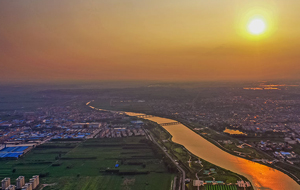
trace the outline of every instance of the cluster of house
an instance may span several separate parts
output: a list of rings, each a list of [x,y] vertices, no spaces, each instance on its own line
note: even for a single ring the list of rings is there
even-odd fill
[[[120,137],[135,136],[144,136],[145,134],[144,130],[140,128],[138,129],[134,128],[130,128],[126,127],[116,128],[107,127],[103,129],[101,129],[101,130],[97,137],[102,138],[113,138]]]
[[[229,145],[233,143],[231,140],[218,140],[219,143],[228,144],[229,144]]]
[[[37,145],[41,144],[52,139],[78,139],[101,138],[111,138],[133,136],[144,136],[145,133],[141,126],[142,126],[143,122],[141,121],[133,121],[132,124],[116,124],[112,125],[105,122],[77,123],[72,124],[72,126],[68,128],[59,128],[59,127],[48,129],[38,130],[41,128],[37,127],[37,131],[35,131],[28,127],[23,127],[22,130],[16,130],[14,136],[13,134],[8,140],[4,142],[5,146],[0,146],[0,158],[6,159],[7,158],[15,158],[17,159],[25,153]],[[28,140],[24,141],[25,137]],[[28,136],[33,137],[29,139]]]
[[[239,187],[243,187],[243,188],[247,187],[251,187],[251,186],[250,182],[246,181],[244,181],[240,180],[242,181],[237,181],[237,186]]]
[[[68,139],[73,138],[77,139],[84,138],[93,138],[99,131],[99,129],[67,129],[63,132],[61,132],[56,134],[50,139]]]
[[[183,119],[195,123],[195,122],[205,126],[214,126],[223,125],[224,123],[235,126],[240,126],[243,131],[249,131],[249,133],[256,133],[259,135],[266,133],[265,135],[274,134],[278,136],[288,136],[293,133],[295,133],[295,137],[300,137],[300,130],[299,125],[300,118],[297,107],[300,101],[296,98],[289,100],[281,100],[280,96],[271,98],[268,96],[261,96],[257,95],[252,97],[244,96],[244,90],[237,88],[228,88],[228,94],[224,94],[220,91],[220,96],[215,96],[200,98],[191,105],[192,101],[188,99],[179,101],[174,101],[167,99],[154,99],[147,102],[156,113],[166,115],[172,115],[172,117]],[[214,93],[219,90],[215,88],[212,92]],[[269,93],[265,91],[259,93]],[[236,96],[236,94],[240,94],[240,96]],[[289,124],[285,124],[288,120]],[[211,90],[207,88],[208,92]],[[240,109],[234,109],[238,107]]]
[[[211,181],[195,180],[193,180],[193,186],[204,186],[209,184],[214,185],[227,185],[222,181],[214,181],[216,180]],[[237,181],[237,183],[235,185],[239,187],[244,188],[251,187],[251,183],[247,181],[244,181],[240,180],[242,181]]]
[[[18,130],[13,131],[13,129],[9,129],[12,130],[10,133],[5,135],[11,135],[11,136],[5,139],[5,143],[8,144],[14,144],[18,143],[23,144],[26,142],[32,144],[39,144],[44,141],[47,140],[54,139],[77,138],[93,138],[93,137],[97,131],[101,126],[101,123],[76,123],[69,127],[60,126],[54,127],[47,127],[45,128],[39,125],[37,125],[33,128],[29,127],[24,127],[16,129]]]
[[[104,126],[100,129],[99,133],[94,137],[98,138],[114,138],[132,136],[144,136],[145,134],[145,133],[141,126],[143,125],[143,122],[141,121],[131,121],[132,124],[116,124],[112,125],[104,124]]]
[[[98,128],[99,123],[93,123],[91,122],[106,120],[115,120],[122,119],[124,116],[118,113],[108,112],[103,112],[91,110],[84,112],[83,113],[81,109],[68,106],[56,106],[52,107],[48,107],[39,109],[34,112],[30,112],[20,113],[16,115],[19,119],[3,121],[0,118],[0,142],[10,143],[25,142],[31,141],[34,142],[43,141],[54,136],[59,136],[62,138],[70,136],[66,130],[74,128],[89,129],[93,129]],[[73,135],[71,134],[72,137],[77,137],[77,134]],[[84,138],[89,135],[84,134]],[[82,137],[82,134],[79,135]]]
[[[226,184],[222,181],[214,181],[216,180],[210,181],[197,180],[193,180],[193,186],[203,186],[208,184],[215,185],[223,185]]]
[[[284,160],[291,164],[293,164],[295,161],[298,162],[300,161],[297,159],[297,154],[296,154],[293,152],[287,152],[282,151],[278,152],[274,152],[273,154],[276,158]]]
[[[256,145],[257,147],[258,148],[264,151],[279,151],[284,150],[288,151],[293,149],[294,148],[287,143],[279,142],[272,142],[268,140],[266,141],[261,141]]]
[[[16,185],[12,185],[11,182],[10,178],[7,177],[5,178],[1,181],[2,189],[3,190],[14,190],[18,189],[25,190],[32,190],[36,189],[39,184],[39,175],[34,175],[29,181],[29,183],[25,183],[25,177],[23,176],[19,176],[16,180]]]

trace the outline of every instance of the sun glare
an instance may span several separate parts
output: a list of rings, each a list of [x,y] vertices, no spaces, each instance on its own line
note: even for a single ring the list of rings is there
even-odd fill
[[[254,19],[250,21],[248,25],[248,30],[251,34],[256,35],[262,34],[266,29],[266,25],[264,21],[261,19]]]

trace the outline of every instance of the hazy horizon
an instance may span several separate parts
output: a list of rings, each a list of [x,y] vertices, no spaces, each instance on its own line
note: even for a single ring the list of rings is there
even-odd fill
[[[298,48],[300,44],[300,28],[298,23],[300,2],[296,0],[281,1],[277,0],[248,0],[242,1],[234,0],[222,1],[218,0],[204,1],[193,0],[188,2],[178,0],[172,1],[138,1],[134,0],[126,1],[115,0],[109,1],[82,0],[39,1],[26,0],[22,1],[0,1],[0,10],[1,14],[0,21],[0,79],[2,83],[21,82],[47,82],[84,81],[116,81],[120,80],[165,81],[245,81],[295,79],[300,79],[300,56]],[[260,14],[266,20],[267,30],[262,36],[253,36],[246,31],[247,24],[252,17]]]

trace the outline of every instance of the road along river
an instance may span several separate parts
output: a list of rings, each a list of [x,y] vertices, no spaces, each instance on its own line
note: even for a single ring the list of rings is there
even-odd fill
[[[244,176],[250,180],[255,190],[300,190],[300,185],[287,175],[277,170],[258,163],[253,162],[230,154],[222,150],[202,137],[191,130],[187,127],[181,124],[176,125],[162,126],[164,128],[173,136],[172,140],[177,143],[182,145],[191,152],[197,156],[210,162],[216,165]],[[177,122],[177,121],[169,119],[157,117],[144,118],[158,123],[166,123]],[[140,113],[124,112],[130,116],[145,115]]]

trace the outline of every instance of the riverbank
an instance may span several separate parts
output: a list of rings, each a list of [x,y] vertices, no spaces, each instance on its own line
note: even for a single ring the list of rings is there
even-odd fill
[[[234,186],[238,180],[249,181],[247,178],[238,174],[217,166],[207,161],[200,158],[191,152],[182,145],[179,144],[172,141],[172,135],[168,131],[158,124],[149,120],[143,119],[146,126],[144,127],[152,133],[152,136],[159,145],[164,148],[167,153],[171,155],[173,160],[177,160],[177,164],[181,166],[185,170],[187,179],[192,180],[187,185],[188,189],[192,190],[193,189],[197,189],[192,183],[193,180],[197,180],[210,181],[214,179],[217,181],[222,181],[229,186]],[[253,190],[252,186],[246,189],[249,190]],[[204,173],[209,171],[213,173],[207,174]],[[204,187],[200,187],[200,190],[204,190]]]
[[[224,147],[214,139],[210,138],[206,135],[201,134],[194,130],[195,127],[194,127],[189,123],[186,121],[172,116],[160,114],[156,114],[148,112],[150,113],[146,115],[153,115],[153,116],[166,118],[177,121],[181,123],[195,133],[205,139],[219,148],[224,151],[234,156],[235,156],[251,161],[253,160],[246,157],[244,157],[232,151],[231,151]],[[284,173],[290,177],[297,183],[300,185],[300,171],[295,171],[295,169],[285,163],[279,163],[283,166],[285,166],[285,168],[283,168],[279,166],[271,164],[267,164],[262,162],[259,162],[259,164],[267,166],[280,171]],[[288,171],[289,170],[293,170],[298,176]],[[272,158],[268,155],[271,160]]]
[[[153,115],[158,117],[162,117],[170,119],[177,121],[181,123],[195,133],[205,139],[219,148],[224,151],[230,154],[247,160],[252,161],[252,159],[249,159],[233,152],[224,147],[219,143],[215,140],[194,130],[195,127],[194,127],[189,123],[188,122],[181,119],[175,118],[177,117],[171,117],[166,115],[158,114],[150,114],[148,115]],[[267,166],[280,171],[284,173],[290,177],[297,183],[300,185],[300,176],[297,176],[286,170],[293,170],[293,168],[290,168],[290,166],[284,163],[279,163],[282,165],[286,167],[287,168],[283,168],[281,167],[276,165],[259,162],[259,164]],[[300,171],[299,171],[296,173],[300,175]]]
[[[187,126],[181,125],[177,125],[176,127],[172,126],[163,126],[173,137],[173,141],[184,146],[184,147],[197,156],[204,159],[209,161],[214,164],[240,174],[244,176],[250,180],[255,188],[255,189],[266,188],[274,190],[291,189],[299,189],[299,185],[294,180],[278,170],[273,169],[264,165],[247,160],[231,154],[231,153],[222,150],[222,149],[201,136]],[[175,122],[174,120],[158,117],[152,117],[147,119],[158,123]],[[138,115],[134,113],[130,116]]]

